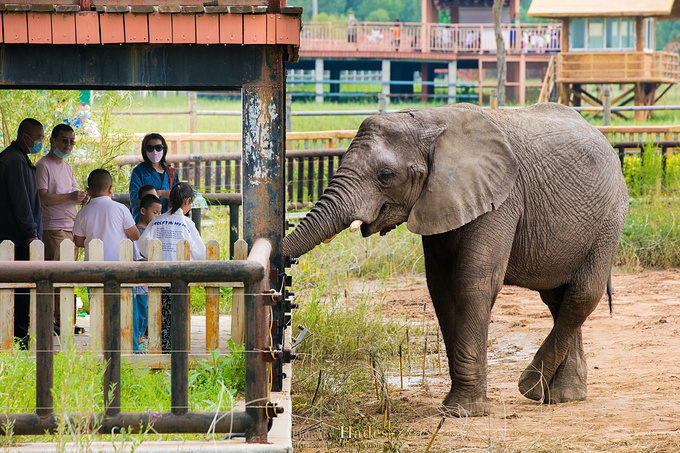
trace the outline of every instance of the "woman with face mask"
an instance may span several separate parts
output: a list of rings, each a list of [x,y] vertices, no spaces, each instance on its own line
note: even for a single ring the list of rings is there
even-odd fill
[[[141,187],[145,185],[153,185],[162,201],[162,213],[167,210],[170,188],[179,182],[179,178],[173,167],[167,164],[165,159],[167,154],[168,149],[167,144],[163,136],[157,133],[146,134],[142,142],[141,149],[143,162],[137,165],[132,171],[129,188],[130,205],[133,217],[135,222],[139,222],[139,213],[138,192]]]

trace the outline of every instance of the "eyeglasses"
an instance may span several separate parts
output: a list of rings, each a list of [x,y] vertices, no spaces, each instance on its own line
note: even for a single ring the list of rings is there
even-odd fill
[[[58,140],[64,145],[68,145],[75,146],[75,141],[74,139],[70,139],[64,138],[63,137]]]
[[[152,152],[156,151],[161,152],[165,150],[165,148],[162,144],[159,144],[155,145],[146,145],[145,148],[146,152]]]
[[[44,135],[36,135],[28,133],[25,134],[32,138],[36,138],[39,140],[37,141],[43,142],[45,138]]]

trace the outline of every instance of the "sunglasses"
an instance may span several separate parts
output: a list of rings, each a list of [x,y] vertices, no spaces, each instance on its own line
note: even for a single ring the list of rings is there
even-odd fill
[[[162,144],[159,144],[155,145],[146,145],[145,148],[146,152],[152,152],[156,151],[161,152],[165,150],[165,148]]]

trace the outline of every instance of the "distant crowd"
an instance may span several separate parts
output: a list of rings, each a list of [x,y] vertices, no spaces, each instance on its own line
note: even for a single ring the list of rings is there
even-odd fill
[[[39,239],[44,242],[44,260],[61,260],[61,242],[67,238],[85,250],[85,260],[89,259],[89,244],[94,238],[103,241],[104,261],[118,261],[120,241],[127,238],[133,241],[135,260],[146,260],[150,239],[159,239],[162,243],[162,260],[176,260],[176,243],[183,238],[190,243],[191,259],[205,260],[206,249],[192,220],[186,216],[192,207],[194,192],[190,185],[180,181],[175,169],[166,162],[168,149],[166,141],[159,133],[145,135],[141,147],[142,162],[133,169],[129,182],[130,208],[111,199],[114,179],[106,169],[96,169],[89,174],[86,189],[79,188],[68,160],[76,144],[74,128],[67,124],[59,124],[52,129],[49,140],[49,150],[42,152],[45,139],[43,124],[32,118],[26,118],[19,125],[16,139],[0,153],[0,208],[6,217],[0,224],[0,241],[9,240],[14,243],[14,260],[29,260],[30,243]],[[133,349],[135,353],[145,353],[148,323],[148,288],[136,286],[134,293]],[[28,289],[14,289],[14,334],[21,348],[26,349],[29,344],[29,326],[30,298]],[[163,287],[161,340],[163,352],[170,352],[170,289]],[[61,323],[59,290],[54,293],[54,332],[59,335]],[[33,165],[28,155],[45,154]],[[75,326],[75,334],[83,334],[84,328]]]

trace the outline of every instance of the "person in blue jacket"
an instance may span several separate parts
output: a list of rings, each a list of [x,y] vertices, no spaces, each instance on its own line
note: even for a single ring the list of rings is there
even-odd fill
[[[132,171],[129,187],[130,208],[135,222],[139,222],[139,213],[138,190],[144,185],[151,185],[156,189],[158,196],[162,201],[162,212],[166,212],[168,208],[168,200],[171,187],[179,182],[179,178],[174,168],[166,163],[166,157],[168,150],[167,144],[163,136],[157,133],[150,133],[145,136],[142,142],[141,149],[143,162],[137,165]]]
[[[42,222],[40,198],[36,181],[36,168],[29,159],[29,154],[40,154],[45,137],[42,124],[33,118],[26,118],[19,125],[17,137],[0,155],[0,211],[4,217],[0,224],[0,241],[9,240],[14,243],[14,260],[29,260],[29,245],[33,240],[42,240]],[[20,339],[20,348],[28,349],[28,337],[30,305],[30,297],[28,288],[15,289],[14,304],[14,336]]]

